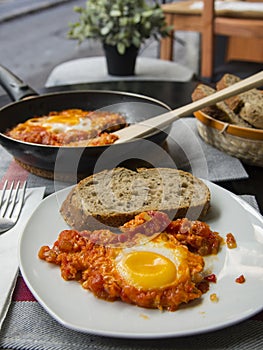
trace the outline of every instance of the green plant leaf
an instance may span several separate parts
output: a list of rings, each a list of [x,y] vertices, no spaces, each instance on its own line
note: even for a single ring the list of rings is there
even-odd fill
[[[117,49],[119,53],[119,54],[123,55],[125,52],[126,47],[125,46],[124,44],[120,42],[120,43],[117,44]]]
[[[150,10],[142,12],[142,16],[145,17],[151,17],[153,14],[153,10]]]
[[[120,18],[119,21],[120,26],[123,27],[127,26],[129,22],[127,17],[123,17],[125,18]]]
[[[140,13],[136,13],[133,18],[133,22],[135,23],[139,23],[141,20],[141,14]]]
[[[133,45],[139,48],[141,44],[141,40],[139,38],[134,36],[132,41]]]
[[[108,23],[107,25],[100,29],[102,30],[100,32],[102,36],[105,36],[111,32],[112,28],[112,23]]]
[[[121,11],[117,10],[111,10],[110,12],[110,16],[113,17],[120,17],[121,15]]]

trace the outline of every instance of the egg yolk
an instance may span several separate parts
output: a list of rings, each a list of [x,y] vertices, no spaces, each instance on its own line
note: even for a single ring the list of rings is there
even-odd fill
[[[175,281],[177,273],[176,268],[173,262],[169,259],[164,256],[154,252],[144,251],[134,251],[127,254],[121,261],[119,267],[124,278],[132,285],[137,288],[146,290],[160,288],[167,286],[171,284]]]

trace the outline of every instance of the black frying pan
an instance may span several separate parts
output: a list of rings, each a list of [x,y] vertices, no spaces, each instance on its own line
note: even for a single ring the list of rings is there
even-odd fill
[[[78,173],[78,178],[93,173],[95,163],[110,146],[112,150],[111,154],[117,155],[122,154],[126,160],[136,166],[141,165],[137,154],[147,152],[145,145],[141,140],[136,140],[125,143],[108,146],[84,147],[65,147],[49,146],[23,142],[11,138],[4,135],[5,131],[19,123],[23,122],[32,117],[44,115],[51,111],[57,111],[65,109],[76,108],[91,110],[101,109],[123,113],[126,117],[128,123],[135,123],[163,113],[170,109],[167,105],[160,101],[146,96],[131,93],[112,91],[99,91],[95,90],[53,93],[43,95],[39,95],[21,80],[8,70],[0,65],[0,83],[14,102],[0,109],[0,142],[7,151],[12,154],[17,161],[25,168],[34,173],[41,176],[53,178],[55,172],[61,179],[66,178],[72,174]],[[146,139],[160,145],[164,142],[169,131],[169,127],[162,131],[156,131]],[[105,162],[105,168],[111,167],[110,163]],[[114,161],[114,166],[119,165]]]

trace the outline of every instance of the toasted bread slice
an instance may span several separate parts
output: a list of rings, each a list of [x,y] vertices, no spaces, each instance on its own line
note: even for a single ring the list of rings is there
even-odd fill
[[[180,170],[169,168],[142,168],[135,171],[120,167],[112,170],[106,170],[88,177],[80,181],[71,191],[61,206],[61,214],[68,225],[77,230],[91,230],[112,227],[118,227],[130,220],[136,215],[144,211],[162,211],[167,213],[171,219],[182,217],[187,217],[192,220],[197,219],[202,219],[206,215],[210,205],[210,192],[205,183],[191,174]]]

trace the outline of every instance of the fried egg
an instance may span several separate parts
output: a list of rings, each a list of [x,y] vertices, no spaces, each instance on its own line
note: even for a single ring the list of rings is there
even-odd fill
[[[72,111],[71,109],[72,113],[62,113],[55,115],[48,116],[42,117],[32,118],[27,121],[28,125],[44,127],[47,131],[57,133],[67,132],[73,130],[80,130],[87,131],[91,130],[92,125],[91,120],[81,113],[77,113],[77,110]]]
[[[60,233],[58,240],[51,249],[46,246],[40,247],[39,258],[60,266],[62,277],[66,280],[76,280],[81,283],[82,287],[92,292],[96,297],[110,301],[120,300],[124,302],[142,307],[173,311],[177,310],[179,305],[201,297],[205,290],[199,288],[199,283],[203,281],[202,273],[204,266],[204,261],[202,257],[189,251],[187,247],[179,243],[171,234],[161,233],[153,239],[144,243],[128,247],[110,247],[92,242],[94,237],[96,242],[98,236],[108,236],[109,232],[104,230],[92,231],[85,231],[81,234],[73,230],[65,230]],[[69,259],[64,257],[70,255]]]
[[[20,123],[11,129],[6,131],[6,135],[18,140],[34,143],[48,145],[61,146],[65,145],[72,146],[103,145],[114,143],[118,137],[115,135],[108,133],[119,129],[127,125],[125,118],[120,114],[108,111],[87,111],[79,109],[68,109],[61,111],[53,111],[46,115],[31,118],[22,123]]]
[[[172,240],[164,241],[161,234],[153,240],[145,244],[122,250],[115,259],[116,268],[118,272],[126,282],[128,284],[138,289],[146,290],[161,289],[177,284],[182,278],[190,276],[188,261],[188,250],[185,246],[176,244]]]
[[[42,123],[42,126],[46,128],[46,130],[51,131],[55,133],[66,132],[73,130],[83,130],[87,131],[91,129],[91,123],[90,119],[86,118],[85,119],[76,117],[72,118],[60,118],[48,117],[46,121]]]

